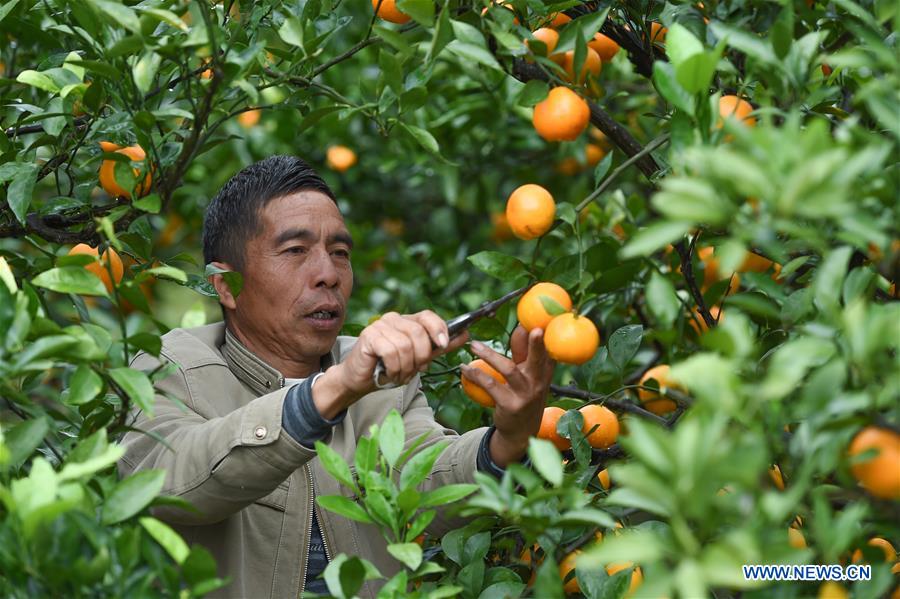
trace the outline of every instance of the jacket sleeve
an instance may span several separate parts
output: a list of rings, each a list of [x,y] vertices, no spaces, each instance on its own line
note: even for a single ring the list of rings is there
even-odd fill
[[[406,408],[403,414],[407,447],[411,446],[422,434],[427,434],[426,441],[421,444],[418,451],[444,440],[449,441],[448,445],[436,461],[431,472],[422,485],[422,490],[429,491],[451,484],[468,483],[475,483],[475,475],[480,444],[488,429],[484,427],[465,432],[461,435],[451,429],[445,428],[437,422],[424,394],[418,384],[418,378],[407,384],[408,392],[413,393],[411,401],[405,402]],[[451,518],[448,514],[453,505],[438,508],[436,517],[426,530],[431,534],[441,536],[450,530],[464,525],[467,520],[457,517]]]
[[[124,436],[122,443],[126,450],[118,465],[122,476],[146,469],[165,469],[166,475],[162,495],[178,497],[192,503],[198,513],[167,506],[154,508],[154,515],[172,524],[201,525],[219,522],[272,491],[296,470],[315,456],[315,451],[301,445],[282,429],[282,410],[287,389],[282,389],[262,396],[222,417],[207,419],[197,412],[192,405],[185,372],[180,368],[156,385],[157,390],[151,415],[135,409],[133,430]],[[148,370],[160,365],[160,361],[145,354],[139,354],[132,363],[133,368]]]

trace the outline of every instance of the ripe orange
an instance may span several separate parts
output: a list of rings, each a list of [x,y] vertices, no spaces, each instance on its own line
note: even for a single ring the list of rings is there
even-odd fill
[[[572,18],[561,12],[559,12],[552,15],[552,20],[549,26],[555,29],[557,29],[563,26],[572,20]]]
[[[559,362],[576,365],[582,364],[590,360],[596,352],[600,342],[599,334],[595,325],[589,318],[568,312],[552,319],[545,330],[544,343],[550,357]]]
[[[650,22],[651,36],[651,43],[664,45],[667,29],[657,22]]]
[[[603,469],[598,473],[597,477],[601,486],[604,490],[608,490],[611,485],[611,481],[608,469]]]
[[[505,241],[510,239],[513,237],[513,233],[506,216],[504,212],[495,212],[491,214],[492,232],[491,239],[497,242]]]
[[[688,320],[688,324],[693,328],[698,335],[708,331],[708,327],[697,309],[694,309],[692,318]],[[723,322],[725,317],[724,311],[723,311],[717,306],[709,307],[709,313],[717,323]]]
[[[579,74],[577,78],[577,83],[581,83],[585,81],[589,74],[594,77],[598,77],[602,69],[602,62],[597,52],[590,48],[587,48],[587,52]],[[572,82],[576,80],[574,71],[575,67],[574,50],[564,52],[562,65],[567,75],[566,80]]]
[[[576,550],[568,555],[560,562],[559,569],[560,580],[564,581],[564,589],[565,593],[570,594],[579,593],[581,589],[576,576],[574,574],[576,566],[576,561],[580,551]],[[572,577],[566,582],[566,577],[573,573]]]
[[[461,381],[462,389],[468,397],[480,405],[487,408],[493,408],[495,404],[493,398],[489,395],[485,389],[470,380],[464,376],[461,376]],[[506,385],[506,379],[497,371],[482,359],[477,359],[468,364],[470,366],[476,368],[488,374],[497,381]]]
[[[582,166],[576,158],[572,157],[566,157],[557,164],[555,170],[561,174],[569,176],[575,175],[582,170]]]
[[[578,409],[583,416],[584,422],[582,431],[587,435],[587,439],[591,447],[601,449],[609,447],[615,443],[619,434],[620,428],[618,419],[614,413],[604,406],[591,404]],[[587,433],[596,426],[595,430],[589,434]]]
[[[900,499],[900,436],[894,431],[873,426],[868,426],[859,432],[852,440],[848,452],[851,457],[858,455],[869,450],[876,450],[878,454],[865,461],[854,463],[851,467],[851,474],[874,496],[885,499]]]
[[[572,90],[566,87],[555,87],[549,93],[548,97],[535,106],[533,117],[533,125],[540,136],[547,141],[571,141],[577,138],[587,126],[590,120],[590,109],[588,103]]]
[[[538,543],[534,543],[532,550],[525,547],[520,555],[520,561],[530,567],[531,573],[527,586],[532,586],[536,580],[537,568],[543,561],[543,555],[537,556],[537,552],[541,549]],[[532,553],[535,553],[537,559],[534,567],[532,567]]]
[[[591,138],[604,149],[607,150],[609,149],[610,145],[609,141],[605,133],[595,126],[591,126],[589,129],[589,137]]]
[[[572,302],[567,292],[557,284],[546,282],[541,282],[530,288],[520,299],[517,306],[517,317],[521,325],[529,332],[536,328],[546,329],[547,326],[554,317],[546,311],[540,297],[548,297],[554,300],[565,310],[571,310]]]
[[[604,63],[609,62],[616,54],[619,51],[620,47],[617,43],[607,36],[598,32],[587,44],[589,48],[593,49]]]
[[[329,168],[338,172],[344,172],[356,164],[357,160],[357,156],[353,150],[343,145],[331,145],[326,152],[326,161]]]
[[[116,161],[110,160],[102,160],[99,172],[99,179],[100,185],[111,197],[124,197],[131,200],[131,191],[124,188],[118,183],[115,177],[115,169]],[[144,150],[139,146],[135,145],[124,148],[110,142],[99,142],[104,152],[113,152],[125,155],[132,161],[143,161],[147,158]],[[149,193],[152,183],[152,174],[148,172],[142,183],[138,183],[135,190],[140,198]],[[140,175],[140,169],[133,168],[133,172],[136,178]]]
[[[600,145],[590,143],[585,146],[585,160],[588,166],[591,167],[595,166],[606,156],[606,152]]]
[[[372,0],[373,9],[377,11],[377,16],[387,21],[399,24],[403,24],[409,21],[411,17],[408,15],[400,11],[396,6],[396,0]]]
[[[506,2],[504,1],[492,0],[492,7],[487,7],[483,8],[481,12],[481,16],[483,17],[489,12],[489,8],[493,8],[493,6],[499,6],[504,8],[515,14],[515,9]],[[518,18],[516,16],[512,22],[517,25],[520,23]]]
[[[561,451],[565,450],[571,447],[570,440],[559,435],[557,431],[557,424],[559,420],[566,411],[558,407],[546,407],[543,413],[539,431],[537,435],[538,438],[550,441]]]
[[[723,95],[719,101],[719,111],[721,119],[727,118],[732,117],[737,119],[749,126],[755,126],[757,119],[749,114],[753,112],[753,106],[747,101],[734,95]],[[717,126],[721,127],[721,120]]]
[[[776,265],[773,261],[752,252],[747,251],[744,260],[738,270],[738,272],[745,272],[749,271],[761,273],[766,272],[771,268],[775,267],[778,272],[780,269],[780,265]]]
[[[779,466],[775,464],[770,467],[768,472],[770,477],[772,480],[774,485],[781,491],[785,491],[785,484],[783,476]]]
[[[507,200],[506,217],[513,234],[520,239],[527,240],[533,239],[541,236],[550,230],[554,220],[556,207],[553,197],[547,190],[537,184],[525,184],[514,190]]]
[[[885,562],[891,563],[895,561],[897,557],[896,551],[893,545],[885,539],[878,537],[873,537],[866,543],[870,546],[880,548],[884,554]],[[858,563],[863,560],[864,556],[860,549],[856,549],[853,553],[851,559],[852,563]]]
[[[540,56],[551,56],[558,43],[559,35],[555,30],[547,27],[536,29],[532,34],[533,38],[543,43],[545,47],[545,51],[540,51]],[[537,53],[536,49],[532,48],[529,40],[526,40],[526,44],[532,52]]]
[[[677,407],[676,402],[663,396],[667,389],[683,390],[683,388],[673,383],[669,378],[670,365],[662,364],[647,370],[639,381],[639,385],[644,386],[652,379],[658,383],[659,391],[655,391],[648,389],[638,389],[639,398],[642,403],[644,408],[653,413],[662,416],[675,411]]]
[[[642,582],[643,579],[640,567],[635,567],[632,573],[628,592],[626,596],[632,595]],[[610,563],[606,568],[608,576],[612,576],[621,571],[633,567],[633,562]]]
[[[803,549],[807,547],[807,544],[804,536],[802,532],[793,526],[788,528],[788,541],[790,546],[796,549]]]
[[[240,113],[237,118],[238,123],[245,129],[250,129],[257,125],[261,117],[261,109],[253,109]]]
[[[112,247],[104,251],[100,260],[85,265],[84,268],[96,276],[102,281],[108,292],[112,292],[113,286],[113,280],[117,284],[121,282],[124,274],[124,268],[122,260]],[[68,253],[68,255],[77,255],[81,254],[88,255],[98,258],[99,250],[84,243],[80,243],[73,247]],[[110,277],[110,269],[112,273],[112,280]]]

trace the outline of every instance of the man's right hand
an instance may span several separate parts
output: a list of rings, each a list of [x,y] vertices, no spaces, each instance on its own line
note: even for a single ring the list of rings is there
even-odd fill
[[[362,331],[356,344],[342,362],[328,369],[324,375],[317,380],[312,392],[314,403],[322,416],[331,419],[365,395],[375,390],[373,375],[377,362],[380,357],[385,367],[384,379],[400,385],[408,383],[416,374],[425,370],[433,359],[461,347],[468,339],[467,332],[449,340],[446,322],[432,311],[424,311],[411,315],[401,315],[394,312],[387,313]]]

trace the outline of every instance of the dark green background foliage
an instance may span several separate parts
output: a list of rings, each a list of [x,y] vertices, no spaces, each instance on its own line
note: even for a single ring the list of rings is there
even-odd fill
[[[558,368],[552,404],[575,409],[587,400],[604,403],[623,418],[622,442],[604,451],[588,451],[574,410],[558,426],[576,445],[566,464],[551,445],[537,440],[529,450],[533,468],[514,466],[502,482],[481,477],[478,491],[459,502],[472,523],[424,546],[441,550],[424,562],[414,538],[434,505],[462,499],[466,486],[426,499],[414,487],[431,454],[413,464],[393,451],[397,423],[387,423],[361,446],[356,478],[346,479],[345,465],[329,459],[330,472],[367,493],[363,504],[326,506],[347,516],[379,521],[404,571],[385,586],[384,596],[562,596],[557,563],[576,547],[585,551],[577,576],[588,597],[620,597],[627,591],[627,572],[608,578],[602,565],[630,561],[643,568],[638,596],[797,597],[815,595],[817,583],[747,583],[740,574],[741,563],[837,563],[862,546],[874,580],[847,585],[857,597],[883,597],[896,582],[869,537],[900,541],[898,501],[872,498],[851,477],[845,448],[862,426],[898,427],[900,311],[893,285],[900,269],[897,218],[900,62],[897,58],[898,5],[889,1],[544,2],[512,0],[512,11],[482,2],[399,0],[414,20],[399,26],[374,18],[369,1],[0,1],[0,363],[0,591],[4,596],[201,595],[226,582],[204,549],[188,546],[148,510],[161,502],[162,472],[147,472],[119,481],[113,468],[130,406],[150,406],[154,381],[168,374],[126,368],[136,350],[159,354],[161,333],[220,318],[198,249],[204,208],[221,185],[241,167],[274,153],[299,154],[321,171],[335,190],[354,239],[355,287],[345,331],[353,335],[381,312],[432,309],[448,318],[533,279],[557,281],[601,330],[602,348],[587,365]],[[584,60],[586,42],[600,29],[624,47],[584,92],[593,103],[593,123],[606,134],[606,158],[595,166],[584,164],[588,132],[572,143],[546,143],[531,127],[531,109],[563,75],[548,59],[529,56],[522,40],[560,9],[577,18],[562,29],[559,50],[573,50],[576,64]],[[502,238],[493,227],[511,190],[525,183],[540,183],[555,195],[559,224],[539,242]],[[490,422],[490,414],[460,393],[457,365],[472,358],[462,350],[435,363],[422,379],[439,421],[462,432]],[[109,197],[98,185],[102,141],[144,147],[148,159],[135,165],[153,176],[151,194],[133,201]],[[669,363],[683,389],[677,412],[661,420],[640,409],[634,387],[645,369]],[[65,255],[78,242],[114,247],[125,260],[125,279],[110,291],[83,268],[91,259]],[[326,574],[332,594],[351,596],[363,578],[380,575],[358,559],[340,556]],[[516,319],[514,305],[476,326],[472,334],[504,348]],[[756,127],[718,118],[718,97],[737,93],[753,103]],[[729,274],[740,269],[748,248],[780,264],[780,272],[740,272],[740,286],[729,291]],[[344,173],[327,169],[326,150],[335,143],[351,147],[359,162]],[[791,548],[786,531],[798,515],[807,548]],[[115,173],[128,188],[141,179],[120,158]],[[647,42],[651,21],[667,26],[664,44]],[[713,246],[719,275],[704,284],[712,266],[699,253]],[[788,485],[779,492],[766,474],[777,463]],[[411,473],[397,481],[383,475],[399,459]],[[609,466],[612,489],[602,490],[593,474]],[[237,117],[259,109],[259,124],[244,127]],[[523,550],[538,544],[537,554],[523,562]],[[414,529],[399,527],[418,513]]]

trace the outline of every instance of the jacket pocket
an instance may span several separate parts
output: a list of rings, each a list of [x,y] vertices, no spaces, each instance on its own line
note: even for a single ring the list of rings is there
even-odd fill
[[[280,484],[270,493],[258,499],[253,503],[262,505],[284,512],[286,509],[290,479],[287,479]]]

